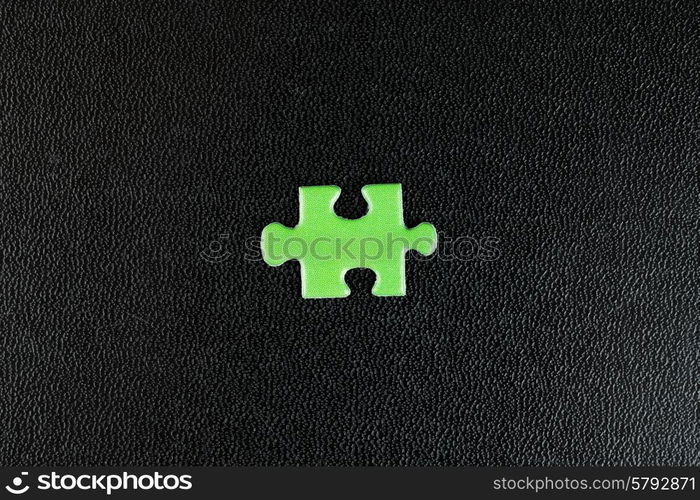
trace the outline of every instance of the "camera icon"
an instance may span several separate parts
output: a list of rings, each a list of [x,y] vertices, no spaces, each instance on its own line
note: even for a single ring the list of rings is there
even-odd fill
[[[6,490],[13,494],[23,494],[29,489],[29,485],[25,485],[24,487],[21,487],[23,482],[23,476],[27,476],[29,472],[21,472],[21,475],[16,477],[12,479],[12,485],[6,485]]]
[[[208,247],[200,252],[200,257],[207,262],[217,264],[224,261],[229,258],[231,254],[226,247],[226,243],[229,238],[229,234],[225,233],[220,234],[218,239],[211,240]]]

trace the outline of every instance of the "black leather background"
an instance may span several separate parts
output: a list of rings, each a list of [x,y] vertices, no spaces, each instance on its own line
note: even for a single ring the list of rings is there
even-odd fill
[[[700,11],[697,2],[519,1],[505,2],[3,2],[0,6],[0,462],[5,465],[326,464],[700,464],[700,375],[697,166],[700,159]],[[353,218],[364,214],[363,184],[401,181],[407,225],[431,221],[444,237],[498,238],[498,259],[409,261],[407,298],[371,297],[372,273],[356,269],[347,275],[353,294],[345,300],[301,300],[298,264],[274,268],[244,259],[246,238],[257,236],[269,221],[296,224],[298,185],[336,184],[344,188],[336,212]]]

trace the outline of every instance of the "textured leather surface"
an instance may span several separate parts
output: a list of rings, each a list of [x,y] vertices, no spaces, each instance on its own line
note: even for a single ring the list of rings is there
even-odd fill
[[[700,160],[700,13],[696,2],[520,1],[505,2],[90,2],[0,3],[0,231],[2,246],[0,309],[0,462],[6,465],[199,464],[699,464],[698,209],[697,165]],[[296,224],[298,185],[337,184],[344,189],[336,211],[351,218],[364,214],[363,184],[401,181],[407,225],[431,221],[444,237],[498,238],[496,258],[408,260],[407,298],[371,297],[372,273],[356,269],[347,275],[353,294],[345,300],[302,301],[297,263],[274,268],[244,258],[246,243],[271,221]]]

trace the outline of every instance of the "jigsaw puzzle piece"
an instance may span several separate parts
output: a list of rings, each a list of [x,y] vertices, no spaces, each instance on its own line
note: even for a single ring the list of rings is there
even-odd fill
[[[406,294],[405,277],[405,253],[409,250],[416,250],[425,255],[432,253],[437,245],[437,234],[433,225],[424,223],[410,229],[404,226],[401,184],[384,184],[363,186],[362,194],[368,204],[368,211],[365,216],[354,220],[343,219],[335,214],[334,205],[341,192],[339,186],[307,186],[299,188],[299,223],[291,229],[276,222],[265,227],[262,234],[261,245],[264,261],[273,266],[278,266],[289,260],[299,260],[301,265],[302,294],[303,298],[339,298],[348,296],[350,291],[344,280],[346,271],[357,268],[367,268],[372,270],[376,277],[372,294],[379,296],[401,296]]]

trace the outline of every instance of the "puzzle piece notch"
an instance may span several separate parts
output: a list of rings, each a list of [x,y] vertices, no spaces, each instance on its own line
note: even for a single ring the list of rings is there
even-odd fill
[[[302,297],[307,298],[337,298],[349,296],[350,291],[344,280],[345,272],[355,268],[369,268],[375,273],[376,278],[372,293],[379,296],[405,296],[405,252],[412,249],[426,255],[432,254],[437,244],[437,234],[434,226],[425,222],[411,229],[406,228],[403,221],[403,210],[400,183],[363,186],[362,193],[369,206],[367,214],[361,218],[351,220],[338,217],[335,213],[333,207],[341,192],[339,186],[311,186],[299,188],[300,215],[297,226],[289,228],[278,223],[270,224],[263,229],[261,244],[264,261],[274,267],[292,259],[300,261],[302,276]]]

